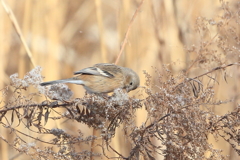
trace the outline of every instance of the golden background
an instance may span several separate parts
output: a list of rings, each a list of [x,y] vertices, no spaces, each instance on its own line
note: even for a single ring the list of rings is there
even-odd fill
[[[197,56],[197,53],[189,53],[186,48],[191,48],[193,45],[198,46],[203,41],[202,37],[210,40],[218,32],[217,29],[210,29],[207,35],[202,35],[196,31],[196,21],[199,16],[209,19],[216,18],[224,11],[221,8],[223,2],[218,0],[145,0],[142,5],[140,0],[32,0],[1,0],[0,9],[0,89],[10,83],[9,75],[18,73],[20,78],[35,67],[32,62],[43,68],[42,73],[46,81],[72,77],[73,72],[93,65],[97,63],[114,63],[118,56],[126,34],[129,31],[125,47],[118,63],[118,65],[131,68],[139,74],[141,81],[143,87],[145,82],[144,69],[153,76],[155,73],[153,67],[162,71],[162,65],[166,63],[174,74],[177,74],[183,70],[187,69]],[[222,99],[237,96],[239,92],[238,81],[239,74],[235,68],[228,72],[233,78],[226,84],[223,78],[219,78],[221,85],[217,88],[216,99]],[[26,156],[15,151],[3,141],[0,141],[0,159],[22,159]],[[64,127],[68,129],[71,134],[74,134],[74,130],[80,129],[85,135],[91,135],[93,131],[85,125],[70,121],[60,124]],[[124,155],[128,155],[128,144],[121,135],[120,128],[112,143]],[[25,41],[30,50],[32,55],[27,54],[26,50],[19,36],[19,31],[13,26],[13,20],[4,7],[4,3],[10,8],[17,21],[18,26]],[[218,148],[223,149],[223,153],[230,155],[230,159],[237,158],[236,154],[226,142],[220,140],[217,144],[213,139],[212,143]],[[74,93],[74,98],[83,96],[86,92],[81,86],[69,85]],[[143,109],[137,112],[136,119],[136,123],[141,125],[146,115]],[[232,110],[235,107],[231,105],[224,108],[215,108],[217,114],[222,115]],[[5,129],[1,127],[0,134],[7,139],[11,139],[11,134]],[[198,72],[192,69],[188,76],[197,75],[206,71]],[[229,6],[237,6],[237,1],[231,0]],[[59,124],[47,124],[48,128],[55,127]],[[132,17],[141,3],[140,8],[135,17]],[[130,92],[130,96],[139,91],[138,90]],[[80,149],[88,149],[81,145]],[[41,97],[39,101],[44,99],[46,97]],[[26,139],[30,143],[32,139]],[[26,128],[21,129],[27,132]]]

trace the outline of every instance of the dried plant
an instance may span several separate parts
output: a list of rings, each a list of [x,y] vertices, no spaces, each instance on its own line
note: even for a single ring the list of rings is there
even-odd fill
[[[161,74],[156,85],[152,80],[151,76],[145,71],[146,81],[146,86],[142,90],[147,94],[146,98],[142,99],[131,98],[121,90],[116,90],[112,96],[108,97],[104,97],[93,95],[86,95],[84,98],[68,99],[73,95],[65,85],[56,85],[48,87],[42,87],[37,84],[42,82],[41,70],[40,66],[27,73],[23,79],[19,79],[16,74],[11,76],[12,83],[2,90],[3,96],[11,97],[1,109],[0,114],[1,125],[12,132],[15,136],[13,142],[10,142],[1,137],[1,139],[20,152],[25,153],[34,159],[47,158],[51,157],[54,159],[84,159],[93,157],[103,155],[111,159],[105,152],[106,149],[111,150],[117,154],[118,158],[127,159],[139,159],[140,155],[146,159],[153,159],[157,154],[162,155],[167,159],[203,159],[225,159],[220,150],[215,149],[208,142],[209,133],[217,138],[221,137],[229,143],[235,149],[238,154],[240,153],[236,146],[239,144],[239,132],[238,128],[240,124],[239,117],[239,106],[232,112],[222,116],[216,115],[211,108],[215,105],[221,105],[230,101],[216,101],[214,98],[214,86],[218,81],[212,76],[208,76],[218,70],[222,70],[233,65],[238,65],[238,63],[229,65],[218,67],[206,73],[190,79],[183,74],[174,77],[170,71],[166,68],[167,81],[162,81]],[[78,136],[71,135],[60,128],[55,128],[49,129],[44,126],[50,119],[56,121],[63,119],[71,119],[85,124],[101,132],[100,137],[90,136],[85,138],[80,130]],[[116,150],[110,144],[111,140],[115,134],[115,130],[122,124],[125,135],[131,143],[131,149],[128,156],[124,156]],[[77,152],[74,146],[84,143],[91,145],[91,141],[102,138],[102,144],[97,144],[102,147],[102,153],[94,153],[90,151]],[[144,107],[148,115],[145,123],[138,127],[134,122],[134,114],[136,110]],[[55,100],[46,100],[40,103],[33,100],[35,97],[42,96],[42,93],[49,97],[54,97]],[[23,125],[31,132],[37,133],[38,136],[33,137],[18,129],[19,125]],[[31,86],[38,89],[30,95],[24,95],[24,90],[28,90]],[[23,135],[36,141],[30,144],[20,137]],[[47,141],[40,138],[39,135],[52,135],[51,140]],[[39,148],[36,143],[43,143],[50,147]],[[57,111],[58,108],[65,108],[62,112]],[[206,85],[202,83],[205,78],[208,82]],[[50,116],[53,112],[58,113],[54,116]],[[183,78],[184,82],[176,83]],[[11,114],[10,119],[5,115]],[[10,88],[14,91],[10,94]],[[56,152],[54,148],[58,148]]]
[[[152,160],[162,158],[168,160],[205,159],[214,160],[222,160],[230,158],[223,154],[222,150],[216,148],[209,141],[209,137],[214,137],[216,141],[223,140],[240,156],[240,133],[239,129],[240,125],[239,115],[240,109],[238,102],[239,92],[222,99],[217,98],[220,86],[226,85],[236,87],[233,83],[227,83],[231,77],[238,76],[238,71],[240,51],[239,46],[240,39],[238,31],[239,23],[239,3],[235,4],[235,8],[231,8],[228,3],[221,1],[222,7],[222,15],[214,19],[210,19],[203,17],[197,17],[195,24],[195,31],[198,32],[197,43],[184,49],[191,59],[185,69],[176,73],[172,68],[176,63],[162,65],[162,69],[155,69],[155,74],[151,75],[145,70],[145,85],[139,88],[133,97],[118,88],[113,94],[108,96],[91,95],[87,94],[81,98],[74,98],[73,93],[64,83],[45,87],[39,85],[43,80],[41,67],[36,67],[25,75],[21,80],[16,73],[10,76],[11,82],[1,90],[0,109],[0,126],[12,136],[7,138],[0,134],[0,140],[3,141],[20,154],[25,154],[32,159],[96,159],[100,158],[113,159],[146,159]],[[64,122],[69,123],[74,122],[84,124],[100,134],[84,135],[84,129],[80,128],[74,133],[60,125]],[[113,138],[116,134],[116,130],[122,130],[124,141],[129,143],[128,153],[121,152],[117,147],[112,145]],[[143,4],[142,0],[137,9],[130,23],[121,52],[123,52],[133,21]],[[144,110],[147,115],[140,126],[136,124],[137,110]],[[215,107],[226,108],[226,104],[232,105],[234,109],[222,115],[216,114]],[[164,44],[164,40],[159,35],[158,25],[154,28],[160,46]],[[49,127],[48,124],[55,122],[57,127]],[[216,34],[212,35],[212,30],[217,30]],[[96,152],[95,148],[101,148]]]

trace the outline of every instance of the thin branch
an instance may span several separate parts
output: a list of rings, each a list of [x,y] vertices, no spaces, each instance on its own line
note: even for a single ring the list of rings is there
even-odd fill
[[[134,14],[131,20],[126,33],[124,38],[124,42],[123,40],[120,50],[120,53],[119,53],[117,58],[114,64],[118,64],[120,58],[122,54],[124,49],[127,42],[128,37],[132,26],[135,19],[144,1],[145,0],[142,0],[139,5]]]
[[[125,159],[127,158],[125,157],[117,151],[110,145],[109,144],[109,148],[110,148],[117,154],[122,158]]]
[[[221,66],[217,66],[219,67],[214,68],[211,70],[207,72],[197,76],[193,78],[188,78],[184,81],[175,86],[175,88],[176,88],[182,84],[188,82],[193,81],[191,80],[197,79],[206,75],[208,75],[208,74],[218,70],[224,69],[230,66],[236,65],[240,65],[240,63],[238,62],[236,63],[232,63],[227,65]]]
[[[31,52],[25,40],[20,28],[15,16],[14,15],[14,14],[10,8],[5,2],[4,0],[1,0],[3,8],[4,8],[10,19],[20,39],[21,40],[24,47],[28,55],[30,60],[34,67],[36,66],[36,64],[34,60]]]
[[[0,109],[0,113],[4,113],[9,111],[19,109],[29,107],[27,108],[36,107],[48,107],[53,108],[64,107],[69,106],[74,104],[74,102],[69,102],[71,103],[67,103],[59,104],[57,103],[52,105],[52,103],[48,104],[29,104],[16,106],[7,108],[7,105],[6,105],[2,108],[6,108],[1,110]]]

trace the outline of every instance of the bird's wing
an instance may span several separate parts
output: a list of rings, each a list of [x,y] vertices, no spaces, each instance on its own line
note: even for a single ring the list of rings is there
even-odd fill
[[[86,68],[76,72],[74,72],[74,75],[81,74],[86,74],[102,76],[110,78],[113,78],[116,73],[117,72],[121,72],[121,71],[120,67],[113,64],[104,63],[100,63],[98,64],[97,64],[92,67]]]

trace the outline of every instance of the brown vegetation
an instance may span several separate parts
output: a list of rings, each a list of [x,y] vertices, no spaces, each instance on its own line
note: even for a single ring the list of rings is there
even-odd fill
[[[183,159],[238,159],[240,154],[239,147],[240,140],[239,97],[239,72],[240,42],[239,25],[240,19],[239,2],[211,1],[193,1],[190,5],[187,0],[171,1],[146,0],[118,1],[99,0],[91,1],[57,1],[53,0],[45,1],[11,1],[1,0],[2,11],[0,10],[1,21],[0,32],[0,68],[1,87],[0,112],[0,159],[151,159]],[[39,86],[45,76],[44,81],[72,77],[72,72],[99,62],[117,63],[135,70],[141,76],[141,87],[127,95],[119,89],[108,97],[85,94],[81,86],[60,84],[46,87]]]

